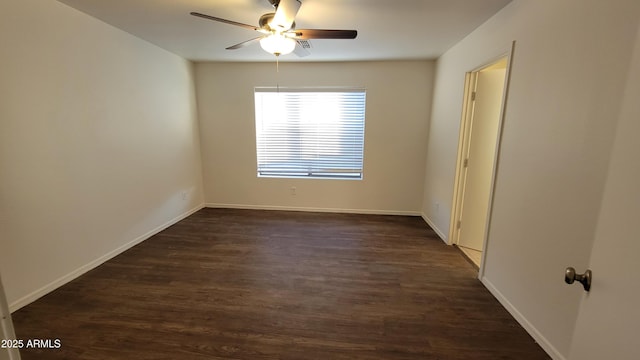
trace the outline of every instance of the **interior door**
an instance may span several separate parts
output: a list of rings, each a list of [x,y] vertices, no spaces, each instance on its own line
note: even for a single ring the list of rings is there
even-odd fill
[[[635,52],[622,107],[609,170],[589,266],[593,273],[593,282],[590,292],[585,294],[581,305],[575,330],[569,360],[593,360],[608,359],[625,360],[640,359],[640,347],[638,343],[638,326],[640,322],[640,280],[638,257],[640,253],[640,238],[637,225],[640,212],[640,162],[637,157],[640,152],[640,142],[638,138],[640,131],[640,35],[640,27],[636,39]],[[581,288],[572,285],[567,291],[582,291]]]
[[[494,170],[495,151],[496,151],[506,72],[506,60],[503,66],[492,66],[477,73],[474,101],[471,119],[469,141],[466,159],[466,172],[464,180],[458,241],[458,245],[477,250],[482,252],[491,188],[491,183]]]
[[[5,295],[3,286],[0,279],[0,341],[5,340],[15,340],[16,338],[13,327],[11,317]],[[15,348],[7,347],[6,342],[4,347],[0,347],[0,360],[19,360],[20,358],[19,350]]]

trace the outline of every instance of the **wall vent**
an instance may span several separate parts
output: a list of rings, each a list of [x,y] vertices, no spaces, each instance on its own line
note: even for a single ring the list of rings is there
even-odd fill
[[[311,45],[309,41],[307,40],[297,40],[301,47],[305,49],[310,49],[311,47]]]

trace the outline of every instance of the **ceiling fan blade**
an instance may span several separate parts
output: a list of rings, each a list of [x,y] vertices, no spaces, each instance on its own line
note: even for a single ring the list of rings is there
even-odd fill
[[[337,30],[315,29],[296,29],[285,33],[290,37],[297,40],[316,39],[355,39],[357,36],[357,30]]]
[[[296,45],[293,51],[298,57],[305,57],[311,54],[309,50],[311,46],[309,42],[305,40],[298,40],[297,42],[296,40]]]
[[[301,4],[299,0],[280,0],[276,9],[275,15],[269,25],[273,29],[279,31],[285,31],[290,29],[294,21],[296,15],[300,8]]]
[[[190,14],[194,16],[199,17],[210,20],[212,20],[241,27],[253,30],[260,31],[261,29],[255,26],[250,25],[233,21],[216,17],[196,12],[191,12]]]
[[[241,48],[251,44],[263,38],[262,36],[260,37],[254,38],[237,44],[227,47],[226,50],[233,50]]]

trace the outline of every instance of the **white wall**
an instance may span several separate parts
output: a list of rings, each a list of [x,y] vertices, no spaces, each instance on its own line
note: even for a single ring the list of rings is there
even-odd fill
[[[75,277],[203,204],[198,135],[192,67],[189,62],[55,1],[22,0],[0,2],[0,41],[3,51],[0,61],[0,266],[10,307],[14,310]]]
[[[615,127],[640,11],[640,2],[633,0],[598,1],[569,0],[520,1],[516,0],[438,59],[428,150],[423,211],[428,219],[446,234],[449,227],[464,80],[464,74],[505,51],[512,40],[516,41],[498,170],[483,282],[532,334],[554,358],[561,359],[568,355],[581,295],[562,282],[564,267],[586,268],[590,255]],[[434,210],[436,201],[440,204],[439,211]]]
[[[201,133],[204,182],[207,204],[211,206],[300,209],[419,214],[422,199],[428,120],[430,111],[433,63],[428,61],[330,63],[281,63],[278,76],[275,63],[196,63],[197,96]],[[361,86],[366,88],[367,96],[364,166],[364,181],[256,178],[255,122],[253,89],[257,86],[275,86],[279,79],[280,86]],[[293,185],[297,189],[295,197],[289,191]]]

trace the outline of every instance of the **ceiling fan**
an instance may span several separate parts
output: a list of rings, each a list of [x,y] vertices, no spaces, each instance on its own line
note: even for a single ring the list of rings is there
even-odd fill
[[[227,47],[226,50],[233,50],[241,48],[259,41],[261,46],[264,50],[277,56],[291,53],[292,51],[300,57],[309,55],[308,47],[310,48],[307,40],[312,39],[355,39],[357,35],[357,30],[300,29],[295,29],[295,17],[301,6],[300,0],[266,0],[275,8],[275,12],[266,13],[260,17],[258,27],[212,16],[196,12],[190,12],[191,15],[228,24],[237,26],[256,31],[262,34],[261,36]]]

